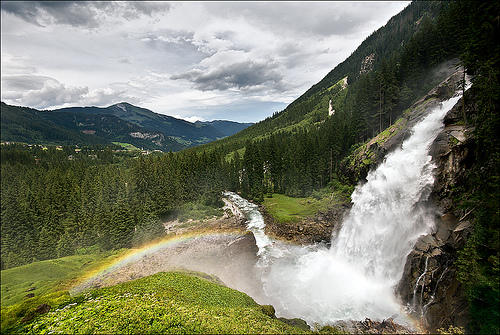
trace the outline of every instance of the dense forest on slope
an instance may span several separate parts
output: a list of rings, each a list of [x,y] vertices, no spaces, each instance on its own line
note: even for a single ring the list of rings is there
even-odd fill
[[[394,96],[399,95],[398,99],[401,105],[408,105],[411,100],[416,98],[433,86],[432,82],[436,83],[437,78],[428,78],[429,69],[444,59],[448,59],[450,46],[443,42],[436,43],[430,38],[423,38],[429,28],[434,27],[437,16],[447,4],[443,2],[414,2],[390,20],[386,25],[372,34],[343,62],[338,65],[320,81],[280,112],[235,135],[221,141],[214,145],[227,145],[227,150],[233,150],[244,147],[246,140],[264,137],[271,133],[283,130],[290,132],[315,126],[328,119],[328,103],[331,98],[337,114],[339,108],[354,115],[363,115],[365,124],[360,125],[366,129],[363,139],[373,136],[375,131],[379,131],[379,106],[382,99],[384,120],[383,129],[393,120],[398,110],[394,110]],[[346,92],[339,92],[339,82],[346,78],[349,87],[363,77],[359,88],[348,88],[347,93],[351,97],[346,97]],[[364,98],[363,106],[352,106],[358,95]],[[369,118],[374,118],[377,122],[373,123]],[[375,74],[373,70],[383,69]],[[203,147],[209,149],[213,145],[208,145]],[[386,96],[380,97],[381,90]],[[402,60],[402,52],[407,59]],[[346,105],[345,99],[351,100]]]
[[[226,153],[242,173],[238,190],[250,198],[261,200],[264,194],[276,192],[294,196],[308,195],[312,190],[323,187],[335,178],[341,161],[361,143],[376,135],[389,126],[414,102],[449,74],[443,70],[453,58],[458,57],[462,48],[456,37],[462,28],[453,18],[448,3],[416,2],[407,7],[404,11],[389,21],[388,25],[368,38],[353,55],[331,72],[318,84],[280,113],[226,139],[192,150],[198,152],[216,147]],[[384,36],[387,41],[387,46],[381,56],[375,55],[373,66],[364,72],[360,71],[361,63],[355,65],[354,59],[366,51],[376,50],[382,41],[380,36]],[[349,69],[359,74],[338,72],[349,64]],[[341,82],[350,74],[352,78],[346,88]],[[335,112],[332,116],[327,116],[330,100]],[[288,124],[298,122],[292,127]],[[324,88],[332,83],[332,87]]]
[[[38,146],[30,147],[19,145],[2,145],[1,155],[2,191],[2,268],[20,265],[34,261],[70,255],[82,249],[90,247],[106,250],[139,245],[162,234],[163,227],[159,219],[167,215],[187,202],[196,200],[202,204],[216,206],[220,200],[219,192],[230,187],[226,181],[227,170],[223,164],[223,159],[215,154],[198,156],[193,154],[181,155],[168,154],[152,158],[137,157],[131,158],[110,149],[88,148],[76,154],[73,147],[65,147],[62,151],[50,146],[47,151]]]
[[[475,116],[465,121],[475,126],[476,157],[466,185],[457,185],[457,201],[474,210],[474,233],[458,256],[461,269],[459,276],[467,291],[472,319],[470,332],[498,333],[499,223],[499,100],[500,94],[499,71],[499,6],[497,2],[459,2],[414,2],[386,26],[368,38],[363,50],[358,51],[284,111],[234,136],[207,146],[178,153],[136,158],[121,157],[108,149],[97,149],[97,157],[68,160],[69,148],[65,151],[34,149],[13,145],[2,147],[2,269],[31,262],[36,259],[46,259],[75,253],[89,247],[107,249],[133,246],[162,234],[161,219],[171,214],[187,202],[196,201],[207,206],[219,206],[220,191],[227,189],[241,192],[245,197],[260,201],[268,191],[302,196],[342,178],[339,163],[359,145],[394,122],[408,106],[441,78],[429,76],[442,62],[457,57],[473,78],[474,100],[465,102],[477,106]],[[375,62],[360,74],[361,60],[373,53]],[[336,113],[328,118],[328,104],[331,99]],[[338,84],[346,75],[349,81],[346,89]]]

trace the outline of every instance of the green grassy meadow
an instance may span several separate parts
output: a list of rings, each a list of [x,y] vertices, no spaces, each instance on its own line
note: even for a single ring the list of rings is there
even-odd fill
[[[273,317],[265,307],[259,305],[247,295],[219,284],[216,279],[190,272],[169,272],[157,274],[110,287],[98,289],[72,298],[19,330],[28,334],[48,333],[250,333],[304,333],[304,330],[288,325]]]
[[[268,213],[276,220],[279,222],[297,222],[322,210],[326,209],[328,201],[328,197],[318,200],[312,197],[300,198],[295,198],[280,194],[274,193],[271,198],[265,197],[264,200],[263,205]]]
[[[29,264],[1,271],[1,301],[2,307],[11,305],[23,301],[27,293],[32,293],[36,296],[44,295],[51,292],[68,288],[72,282],[89,270],[113,258],[121,252],[114,252],[112,253],[103,253],[69,256],[57,259],[36,262]],[[27,292],[30,287],[34,289]]]
[[[129,143],[117,142],[112,142],[113,144],[118,145],[127,150],[132,151],[140,151],[140,149]]]
[[[45,303],[53,306],[61,303],[70,297],[68,290],[84,275],[114,260],[126,251],[122,249],[117,251],[80,255],[74,255],[56,259],[41,261],[1,271],[1,328],[3,333],[23,318],[32,314],[38,306]],[[33,293],[33,297],[26,296]]]
[[[267,213],[271,215],[278,223],[291,222],[298,222],[306,218],[314,215],[320,211],[326,211],[329,206],[341,203],[349,203],[354,187],[349,185],[344,185],[334,179],[328,187],[315,191],[308,197],[292,197],[281,194],[274,193],[270,196],[264,197],[263,205]]]

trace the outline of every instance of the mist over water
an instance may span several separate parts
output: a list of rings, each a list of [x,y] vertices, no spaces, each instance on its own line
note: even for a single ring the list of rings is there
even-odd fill
[[[379,167],[368,174],[366,183],[357,187],[352,196],[353,206],[337,236],[333,238],[331,249],[321,245],[303,247],[290,245],[269,238],[264,232],[264,220],[257,207],[234,193],[228,192],[224,194],[239,206],[248,219],[248,229],[254,233],[259,249],[259,260],[257,267],[265,295],[264,302],[275,306],[278,316],[302,318],[310,324],[326,324],[341,320],[362,320],[367,317],[378,320],[394,317],[397,322],[404,324],[408,323],[401,306],[394,295],[394,288],[402,276],[406,258],[419,236],[432,232],[434,224],[432,213],[423,205],[430,193],[434,180],[433,172],[434,166],[428,153],[430,146],[441,129],[443,116],[453,107],[461,96],[456,96],[444,102],[414,127],[411,136],[396,150],[388,155]]]

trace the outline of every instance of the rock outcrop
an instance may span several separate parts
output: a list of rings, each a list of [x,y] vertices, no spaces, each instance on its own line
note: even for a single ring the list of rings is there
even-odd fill
[[[462,248],[472,228],[470,218],[472,210],[459,209],[454,201],[454,185],[460,185],[466,177],[467,170],[473,163],[474,140],[471,136],[473,129],[465,124],[462,98],[447,114],[444,119],[444,127],[429,150],[436,168],[435,183],[428,206],[437,209],[435,232],[431,234],[420,237],[411,253],[407,257],[403,276],[396,290],[399,296],[416,318],[421,320],[422,326],[434,333],[439,328],[446,328],[450,326],[464,327],[468,320],[467,302],[461,285],[457,278],[457,269],[455,265],[458,251]],[[409,108],[396,123],[368,142],[358,148],[340,164],[342,173],[348,182],[355,183],[364,179],[370,170],[382,162],[387,153],[399,146],[411,133],[411,129],[417,123],[442,101],[450,98],[458,89],[464,73],[460,70],[455,72]],[[475,105],[467,103],[464,115],[474,114]],[[465,97],[468,102],[474,100],[467,91]]]
[[[458,209],[454,201],[454,186],[462,183],[468,170],[473,163],[474,140],[471,136],[473,129],[465,124],[463,118],[462,99],[446,115],[444,121],[445,126],[432,145],[430,152],[436,165],[436,176],[431,201],[438,211],[435,230],[432,234],[421,237],[408,257],[403,276],[398,287],[398,292],[401,298],[421,320],[423,325],[431,331],[452,326],[466,327],[468,319],[467,302],[461,285],[456,276],[457,270],[455,263],[457,256],[457,251],[463,247],[472,227],[470,216],[474,209]],[[467,103],[465,114],[472,114],[475,106]],[[470,93],[465,95],[468,101],[472,101]]]
[[[368,318],[363,321],[339,321],[334,324],[335,327],[343,333],[356,334],[413,334],[413,331],[401,325],[394,322],[392,318],[389,318],[380,322],[378,321],[374,321]]]

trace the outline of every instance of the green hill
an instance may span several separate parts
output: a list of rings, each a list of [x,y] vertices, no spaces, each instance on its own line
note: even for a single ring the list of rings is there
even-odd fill
[[[202,274],[192,273],[170,272],[157,274],[111,287],[99,289],[72,299],[65,305],[51,311],[23,329],[26,333],[45,333],[49,332],[76,333],[206,333],[274,333],[305,333],[301,329],[288,325],[266,313],[264,308],[247,295],[219,284],[213,279]]]
[[[216,140],[233,134],[247,127],[252,124],[226,121],[197,122],[193,123],[165,115],[158,114],[146,109],[122,102],[105,108],[93,107],[75,107],[58,109],[50,111],[41,111],[25,107],[11,106],[1,102],[1,141],[25,142],[32,144],[110,144],[114,142],[126,143],[145,149],[168,151],[175,151]]]
[[[2,302],[2,332],[27,333],[198,333],[305,333],[305,330],[288,324],[276,318],[272,306],[260,306],[246,294],[226,287],[216,277],[196,272],[182,271],[176,272],[160,273],[114,286],[93,290],[71,298],[66,291],[57,291],[33,298],[25,298],[24,302],[8,306]],[[80,261],[73,256],[61,259],[34,263],[26,267],[36,268],[44,272],[43,279],[46,285],[54,285],[53,278],[67,278],[80,273],[74,266]],[[22,280],[26,285],[31,276],[15,279],[14,272],[19,275],[26,266],[2,271],[2,285],[19,285]],[[40,306],[50,306],[50,311],[46,314],[48,307],[43,312]],[[53,271],[55,265],[56,269],[52,275],[45,270]],[[58,261],[62,262],[60,267]]]

